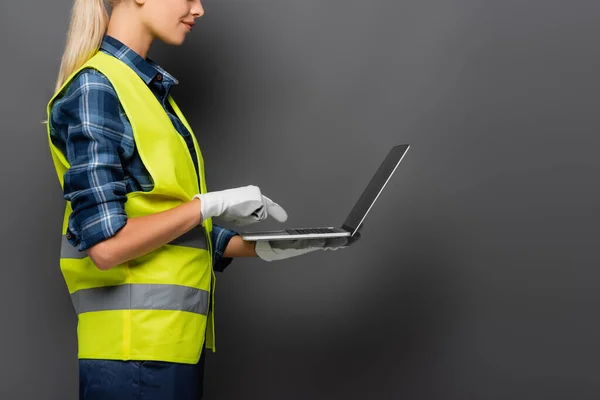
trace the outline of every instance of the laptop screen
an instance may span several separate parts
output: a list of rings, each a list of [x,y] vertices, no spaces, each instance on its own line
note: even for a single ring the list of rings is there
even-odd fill
[[[345,228],[352,231],[353,235],[360,225],[375,202],[396,169],[409,148],[409,145],[397,145],[392,148],[374,175],[366,188],[348,216],[343,226]]]

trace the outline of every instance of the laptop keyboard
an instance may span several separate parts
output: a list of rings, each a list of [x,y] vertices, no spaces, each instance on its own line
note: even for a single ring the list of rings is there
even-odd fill
[[[328,228],[305,228],[307,229],[301,228],[303,229],[293,229],[285,230],[289,233],[294,234],[312,234],[331,233],[335,233],[336,231],[332,229]]]

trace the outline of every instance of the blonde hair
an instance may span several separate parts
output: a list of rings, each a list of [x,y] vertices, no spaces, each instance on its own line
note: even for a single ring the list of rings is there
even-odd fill
[[[98,50],[108,25],[108,12],[103,0],[75,0],[71,13],[69,29],[58,75],[55,87],[55,93],[60,89],[68,77],[92,57]],[[112,6],[113,1],[107,0],[109,6]]]

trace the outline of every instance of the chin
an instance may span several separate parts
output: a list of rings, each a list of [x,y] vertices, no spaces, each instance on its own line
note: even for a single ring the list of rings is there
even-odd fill
[[[185,35],[181,36],[176,36],[160,37],[160,40],[167,44],[171,45],[175,45],[177,46],[182,44],[185,40]]]

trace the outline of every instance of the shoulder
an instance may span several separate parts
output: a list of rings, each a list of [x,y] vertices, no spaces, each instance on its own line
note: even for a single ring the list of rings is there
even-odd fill
[[[107,77],[98,70],[90,68],[86,68],[79,72],[67,85],[53,104],[53,108],[59,108],[66,103],[72,102],[85,96],[94,95],[94,96],[111,97],[117,98],[116,92]]]
[[[50,122],[52,130],[61,130],[67,125],[80,123],[84,120],[95,119],[95,116],[108,115],[120,116],[121,109],[119,100],[114,88],[107,77],[98,70],[90,68],[86,68],[79,72],[67,85],[53,103],[50,110]]]

